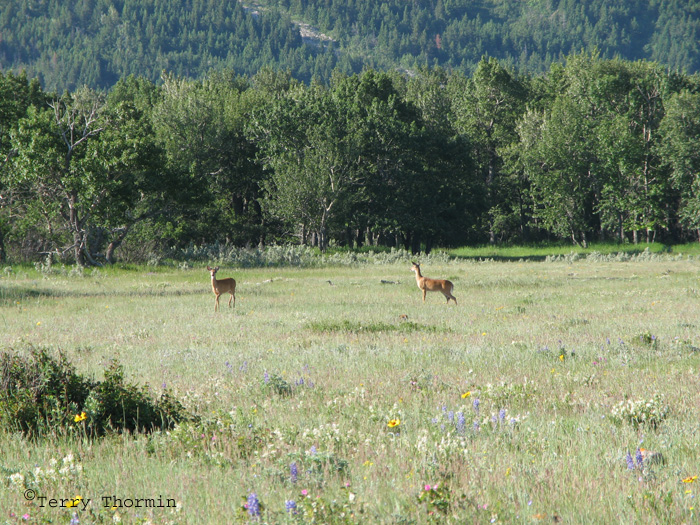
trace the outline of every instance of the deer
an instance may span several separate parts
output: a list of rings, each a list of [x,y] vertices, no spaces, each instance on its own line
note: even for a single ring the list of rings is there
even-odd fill
[[[211,275],[212,290],[216,297],[215,306],[215,312],[218,311],[219,305],[219,299],[220,295],[227,292],[231,294],[228,305],[230,307],[233,300],[233,307],[235,307],[235,295],[236,281],[232,278],[227,278],[219,280],[216,279],[216,274],[219,269],[218,266],[213,268],[206,266]]]
[[[423,302],[425,302],[427,292],[431,291],[441,292],[446,297],[448,305],[450,299],[454,300],[455,304],[457,304],[457,300],[452,294],[454,286],[452,282],[448,280],[433,279],[422,276],[419,263],[413,262],[412,263],[411,271],[415,272],[417,285],[423,292]]]

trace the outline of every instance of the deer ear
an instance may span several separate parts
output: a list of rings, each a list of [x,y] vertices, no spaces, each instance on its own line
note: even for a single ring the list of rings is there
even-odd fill
[[[211,271],[211,268],[208,266],[206,267],[208,271]]]

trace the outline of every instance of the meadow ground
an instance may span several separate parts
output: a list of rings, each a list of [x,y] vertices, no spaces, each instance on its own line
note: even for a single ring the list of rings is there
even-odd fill
[[[617,262],[604,257],[535,262],[454,261],[423,263],[424,276],[452,279],[459,304],[446,306],[441,294],[429,294],[424,305],[408,263],[314,268],[235,269],[223,266],[217,275],[238,280],[236,307],[215,312],[206,266],[188,269],[146,267],[43,274],[29,267],[6,271],[0,279],[0,351],[27,352],[32,346],[63,352],[81,373],[99,380],[112,359],[120,360],[128,381],[148,385],[155,397],[169,389],[197,419],[168,432],[81,440],[79,432],[34,440],[6,431],[0,434],[0,523],[108,523],[370,523],[697,523],[700,464],[700,259],[660,256]],[[81,496],[78,507],[67,508],[59,502]]]

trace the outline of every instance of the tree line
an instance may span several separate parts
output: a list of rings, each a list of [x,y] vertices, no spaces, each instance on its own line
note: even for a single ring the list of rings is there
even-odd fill
[[[230,70],[253,77],[263,67],[290,71],[294,77],[308,83],[313,79],[327,84],[334,72],[360,73],[365,66],[381,70],[401,69],[411,71],[439,66],[471,75],[484,54],[497,58],[507,67],[541,74],[570,54],[597,48],[603,58],[646,59],[689,73],[700,71],[700,2],[677,0],[428,0],[418,2],[357,0],[253,0],[245,2],[217,0],[75,0],[67,3],[55,0],[4,0],[0,16],[0,70],[26,71],[47,89],[60,92],[84,86],[106,90],[120,79],[134,74],[158,83],[164,69],[180,77],[203,78],[211,69]],[[301,22],[314,26],[329,38],[303,38],[298,27]]]
[[[472,75],[432,67],[412,76],[367,70],[359,74],[336,73],[328,83],[296,81],[290,74],[264,69],[252,76],[212,71],[205,79],[193,80],[165,74],[159,84],[135,75],[120,79],[108,93],[82,88],[59,95],[45,91],[25,74],[0,74],[0,258],[34,261],[49,254],[84,265],[144,258],[173,249],[220,242],[240,246],[299,243],[320,247],[378,245],[428,251],[435,246],[565,239],[582,245],[594,240],[681,242],[700,239],[700,77],[672,72],[652,62],[602,58],[595,54],[576,54],[539,75],[518,74],[494,58],[482,58]]]

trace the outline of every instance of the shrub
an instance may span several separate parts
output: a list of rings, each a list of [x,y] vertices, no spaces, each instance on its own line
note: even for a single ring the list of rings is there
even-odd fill
[[[105,381],[97,382],[82,377],[61,353],[55,359],[44,349],[31,348],[27,358],[8,351],[0,354],[0,428],[36,436],[54,433],[64,434],[83,429],[86,435],[95,436],[102,435],[109,431],[147,431],[172,428],[175,423],[188,417],[183,406],[166,392],[156,401],[152,400],[146,387],[139,387],[124,382],[123,367],[115,361],[105,370]]]
[[[641,426],[648,426],[654,429],[665,420],[668,414],[669,410],[668,406],[664,403],[660,395],[656,394],[651,400],[631,400],[622,401],[612,408],[611,414],[616,421],[626,421],[637,429]]]

